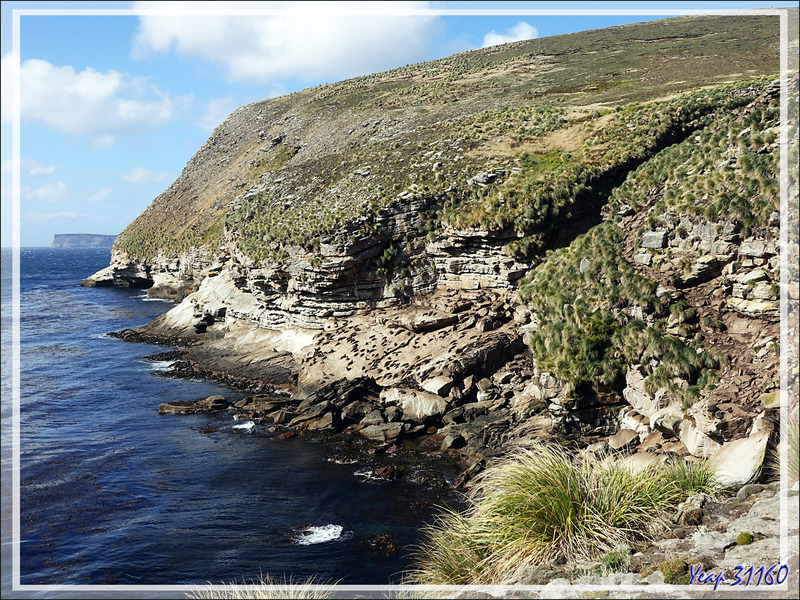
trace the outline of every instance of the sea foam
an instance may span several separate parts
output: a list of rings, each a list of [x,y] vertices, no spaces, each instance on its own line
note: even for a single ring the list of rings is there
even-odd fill
[[[331,524],[320,526],[311,526],[299,532],[294,541],[300,545],[312,545],[324,543],[336,540],[342,537],[343,527],[339,525]]]
[[[249,430],[255,427],[255,423],[252,421],[245,421],[247,422],[237,424],[232,427],[235,429],[240,429]]]

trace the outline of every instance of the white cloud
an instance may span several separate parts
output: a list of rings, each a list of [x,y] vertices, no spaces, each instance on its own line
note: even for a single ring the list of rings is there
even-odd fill
[[[163,182],[171,175],[165,171],[153,171],[140,167],[134,167],[127,173],[120,177],[120,181],[128,183],[143,184],[150,184]]]
[[[33,177],[49,175],[55,173],[58,169],[58,167],[53,165],[45,167],[37,161],[32,159],[20,159],[20,170],[21,174],[26,174]],[[13,166],[13,160],[10,159],[2,162],[2,173],[11,173]]]
[[[114,144],[115,136],[106,134],[94,137],[91,144],[94,149],[105,149],[110,147]]]
[[[22,62],[20,66],[21,103],[19,116],[23,120],[38,121],[56,129],[71,134],[98,136],[101,144],[108,144],[109,137],[159,127],[173,116],[173,104],[168,94],[146,79],[112,70],[100,72],[89,67],[77,73],[72,66],[56,66],[44,60],[33,59]],[[8,52],[2,59],[2,121],[11,121],[11,73],[15,56]]]
[[[141,15],[131,54],[139,59],[155,52],[175,51],[180,54],[222,64],[232,81],[248,80],[262,82],[285,78],[296,78],[306,81],[322,78],[333,80],[378,71],[422,60],[428,41],[433,35],[437,17],[429,15],[407,15],[404,11],[429,8],[429,2],[210,2],[150,1],[133,3],[135,8],[185,12],[171,15]],[[224,13],[237,10],[283,10],[283,14],[237,16]],[[213,16],[189,16],[185,13],[192,10],[217,10],[221,13]],[[382,15],[364,15],[365,11],[384,12]],[[356,11],[363,14],[342,14],[343,10]]]
[[[522,21],[507,30],[505,34],[499,34],[492,30],[484,36],[482,47],[486,47],[534,38],[538,37],[538,33],[537,29],[526,22]]]
[[[228,97],[213,99],[208,102],[204,114],[197,119],[194,123],[196,126],[207,131],[212,131],[226,119],[238,106],[236,101],[233,97],[229,96]]]
[[[91,203],[100,202],[104,202],[113,192],[113,188],[105,187],[92,194],[87,197],[87,202],[93,202]]]
[[[28,200],[43,202],[60,202],[70,198],[71,193],[68,185],[61,180],[56,183],[35,187],[26,187],[21,190],[21,196]]]

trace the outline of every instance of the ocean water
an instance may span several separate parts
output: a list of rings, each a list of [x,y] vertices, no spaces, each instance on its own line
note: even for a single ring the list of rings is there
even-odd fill
[[[110,332],[143,325],[171,307],[170,303],[148,300],[141,290],[79,287],[80,280],[108,264],[109,250],[29,248],[21,250],[20,434],[20,576],[21,584],[196,584],[250,581],[262,574],[299,582],[313,576],[320,582],[379,585],[399,582],[399,573],[410,565],[409,550],[420,538],[419,528],[431,521],[437,505],[452,498],[444,486],[431,484],[453,475],[452,465],[412,466],[398,481],[376,481],[368,473],[382,462],[376,455],[373,463],[336,460],[338,440],[328,438],[279,440],[262,425],[234,419],[232,410],[216,415],[158,415],[157,404],[171,400],[191,400],[219,393],[234,401],[244,395],[208,382],[170,379],[156,373],[166,365],[144,361],[141,357],[166,350],[160,347],[128,343],[106,336]],[[11,306],[10,252],[3,249],[3,475],[10,464],[11,395],[10,370]],[[392,534],[403,549],[388,556],[369,543],[378,534]],[[3,476],[4,518],[8,517],[9,478]],[[3,539],[4,568],[8,563],[8,532]]]

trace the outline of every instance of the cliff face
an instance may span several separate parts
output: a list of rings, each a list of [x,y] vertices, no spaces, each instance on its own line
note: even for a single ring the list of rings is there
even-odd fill
[[[85,281],[85,285],[135,285],[183,302],[152,324],[122,337],[194,344],[176,367],[262,390],[283,386],[296,396],[298,405],[264,407],[263,414],[278,423],[313,429],[354,429],[373,439],[390,440],[434,427],[444,448],[505,448],[527,436],[606,435],[625,429],[635,433],[623,444],[707,457],[728,441],[758,433],[751,425],[759,414],[772,419],[768,396],[777,388],[778,88],[769,81],[778,69],[773,17],[705,17],[676,19],[511,44],[329,85],[242,107],[221,124],[176,180],[116,240],[111,266]]]

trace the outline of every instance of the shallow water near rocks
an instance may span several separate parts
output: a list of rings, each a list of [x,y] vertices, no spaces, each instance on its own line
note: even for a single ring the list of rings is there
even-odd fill
[[[419,528],[431,521],[437,505],[453,499],[447,486],[435,485],[456,472],[451,464],[407,465],[397,481],[378,481],[361,473],[382,463],[378,454],[371,463],[337,458],[337,441],[303,436],[281,441],[262,424],[233,420],[233,410],[211,415],[159,415],[155,409],[160,402],[195,399],[219,393],[233,401],[244,396],[215,384],[158,377],[164,365],[140,360],[164,349],[120,341],[104,334],[144,324],[171,307],[168,303],[147,301],[141,290],[78,287],[79,281],[109,263],[109,250],[29,248],[21,250],[21,508],[21,584],[195,584],[250,581],[262,574],[298,582],[315,575],[321,582],[380,585],[399,582],[398,574],[409,565],[409,547],[420,540]],[[12,426],[11,383],[5,366],[11,363],[11,254],[3,249],[3,494],[10,493],[8,444]],[[389,556],[376,550],[370,539],[383,533],[395,537],[403,549]]]

